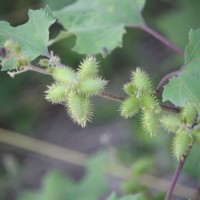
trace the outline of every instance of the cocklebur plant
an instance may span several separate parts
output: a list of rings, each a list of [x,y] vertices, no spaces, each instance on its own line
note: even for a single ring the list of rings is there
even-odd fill
[[[145,4],[145,0],[138,1],[134,0],[126,0],[122,1],[114,0],[112,2],[105,0],[100,1],[92,0],[79,0],[61,10],[56,11],[52,13],[49,7],[34,11],[30,9],[28,22],[18,27],[12,27],[6,22],[0,22],[0,58],[2,67],[2,71],[7,71],[11,77],[29,70],[47,75],[51,75],[53,79],[53,83],[47,87],[45,94],[45,98],[52,103],[63,104],[66,108],[69,115],[75,122],[84,127],[92,119],[93,111],[92,96],[99,96],[111,100],[121,102],[120,111],[121,116],[125,118],[133,117],[139,112],[141,112],[141,123],[146,133],[152,136],[161,131],[159,123],[170,132],[174,133],[174,138],[172,144],[173,154],[179,161],[179,165],[175,173],[170,187],[166,196],[166,200],[170,199],[180,171],[186,159],[190,149],[194,143],[200,144],[200,122],[199,115],[200,111],[199,82],[199,58],[200,29],[190,31],[189,38],[189,43],[185,51],[185,53],[158,33],[148,27],[143,18],[141,12]],[[169,74],[162,79],[155,90],[149,77],[141,68],[137,68],[132,72],[131,81],[123,86],[127,97],[123,97],[104,92],[105,87],[108,83],[103,78],[99,76],[99,65],[94,56],[87,56],[76,71],[61,63],[60,58],[49,52],[49,46],[63,38],[67,37],[71,34],[76,36],[76,44],[73,50],[83,54],[93,54],[101,53],[103,48],[110,52],[117,47],[122,45],[122,37],[125,32],[125,28],[137,28],[148,33],[170,48],[179,55],[185,57],[184,67],[176,71]],[[53,40],[49,40],[49,27],[57,20],[66,29]],[[160,103],[156,97],[164,87],[162,95],[164,101],[171,101],[175,106],[167,106]],[[38,61],[39,67],[32,64],[35,59],[40,56],[44,57]],[[170,114],[165,115],[159,120],[162,110],[167,110]]]

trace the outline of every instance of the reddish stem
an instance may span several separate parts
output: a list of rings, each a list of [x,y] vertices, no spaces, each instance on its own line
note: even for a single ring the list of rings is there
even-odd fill
[[[180,160],[175,172],[174,171],[174,175],[173,175],[171,183],[166,195],[165,200],[170,200],[176,184],[180,174],[183,166],[189,153],[191,149],[193,144],[191,144],[188,150],[181,160]]]
[[[148,33],[155,38],[161,42],[165,45],[170,48],[175,52],[181,56],[183,57],[184,56],[184,52],[176,46],[171,42],[157,32],[152,29],[146,25],[141,25],[143,26],[131,26],[133,27],[129,26],[129,27],[133,28],[137,28],[143,30]]]

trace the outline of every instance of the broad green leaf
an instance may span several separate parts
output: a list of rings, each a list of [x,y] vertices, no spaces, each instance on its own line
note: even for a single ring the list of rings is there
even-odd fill
[[[29,21],[26,23],[22,25],[15,27],[10,26],[10,24],[6,22],[2,21],[0,23],[0,45],[4,45],[3,44],[6,40],[11,39],[18,43],[21,46],[23,55],[29,59],[29,60],[33,60],[37,57],[41,55],[47,55],[48,53],[47,45],[49,38],[49,28],[55,21],[55,20],[49,8],[47,7],[43,10],[44,9],[36,10],[29,10]]]
[[[178,77],[173,77],[175,78],[170,79],[169,83],[164,87],[163,97],[163,101],[167,101],[168,100],[170,101],[177,106],[185,107],[184,106],[187,101],[194,103],[199,113],[200,113],[200,94],[199,90],[200,82],[200,57],[199,59],[195,59],[189,62],[185,67]]]
[[[77,38],[76,43],[74,50],[80,53],[87,54],[94,54],[101,53],[105,49],[109,52],[113,50],[114,48],[122,46],[122,37],[125,32],[125,27],[130,26],[141,26],[145,23],[141,15],[141,11],[143,8],[146,0],[125,0],[121,1],[117,0],[79,0],[76,2],[66,7],[59,11],[55,11],[54,14],[57,17],[59,22],[63,25],[66,30],[75,34]]]

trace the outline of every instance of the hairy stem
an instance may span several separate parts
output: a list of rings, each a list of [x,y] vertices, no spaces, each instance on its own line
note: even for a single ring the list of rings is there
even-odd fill
[[[172,49],[174,52],[183,57],[184,56],[184,52],[176,46],[171,42],[157,32],[146,25],[141,25],[143,26],[134,26],[131,28],[137,28],[143,30],[158,40],[168,47]]]
[[[193,144],[191,144],[188,150],[181,160],[180,160],[178,165],[176,169],[172,178],[172,180],[166,195],[165,200],[170,200],[176,184],[180,174],[183,166],[191,149]]]

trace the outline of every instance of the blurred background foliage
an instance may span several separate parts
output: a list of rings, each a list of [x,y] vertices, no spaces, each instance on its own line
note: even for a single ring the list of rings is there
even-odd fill
[[[27,154],[22,151],[16,152],[13,148],[1,143],[0,147],[1,151],[0,186],[0,199],[4,200],[8,199],[31,200],[35,199],[40,200],[53,200],[57,199],[62,200],[68,199],[87,200],[92,200],[105,197],[111,192],[113,183],[107,183],[100,166],[98,162],[102,162],[102,154],[96,156],[97,164],[91,160],[92,164],[85,168],[89,173],[82,179],[84,171],[79,178],[75,177],[63,167],[59,168],[62,172],[56,170],[50,171],[43,178],[41,187],[38,183],[32,185],[24,183],[24,167]],[[103,99],[95,98],[95,115],[93,121],[88,130],[92,127],[97,127],[115,122],[121,121],[126,124],[126,130],[124,134],[128,134],[128,140],[118,143],[114,149],[115,155],[114,157],[127,166],[131,166],[133,177],[124,182],[120,181],[114,189],[120,194],[125,193],[132,193],[144,191],[149,195],[149,199],[163,199],[163,193],[158,190],[156,196],[151,190],[151,196],[148,189],[137,183],[141,175],[148,172],[160,177],[167,177],[171,175],[177,163],[171,158],[170,152],[171,144],[170,135],[164,132],[153,138],[151,138],[143,133],[140,126],[139,117],[126,121],[119,117],[119,104],[107,101]],[[15,79],[11,79],[5,72],[0,72],[0,78],[1,82],[0,89],[0,127],[14,131],[23,134],[48,140],[48,134],[43,137],[36,134],[37,130],[44,124],[44,120],[49,121],[54,120],[54,115],[60,112],[64,112],[64,108],[60,106],[53,106],[44,100],[44,92],[47,85],[51,83],[51,78],[49,77],[31,72],[24,74],[18,75]],[[155,86],[165,74],[174,70],[181,66],[182,60],[167,48],[150,36],[139,30],[128,30],[123,39],[123,48],[117,48],[105,58],[100,55],[96,55],[101,65],[101,74],[110,82],[107,90],[119,95],[124,95],[122,89],[122,85],[129,81],[130,72],[138,66],[142,67],[152,78]],[[200,27],[200,0],[147,0],[143,15],[149,25],[157,30],[173,42],[178,46],[184,49],[188,41],[188,33],[191,28],[195,29]],[[9,0],[6,1],[0,0],[0,19],[9,21],[14,27],[27,21],[27,13],[28,9],[38,9],[48,4],[51,9],[55,10],[59,9],[68,4],[74,2],[74,0],[15,0],[17,1]],[[76,53],[71,50],[75,42],[75,37],[70,37],[55,44],[50,48],[61,58],[62,62],[75,68],[85,56]],[[182,181],[191,187],[198,187],[199,171],[199,150],[196,146],[191,152],[184,168],[184,175]],[[56,24],[51,27],[51,37],[54,37],[63,28]],[[65,115],[67,124],[73,123]],[[84,134],[83,136],[76,140],[85,140]],[[97,151],[89,152],[89,154],[93,154]],[[65,177],[68,172],[70,178]],[[92,143],[90,138],[85,139]],[[77,131],[76,124],[74,130]],[[74,134],[72,129],[70,134]],[[107,152],[110,147],[106,148]]]

